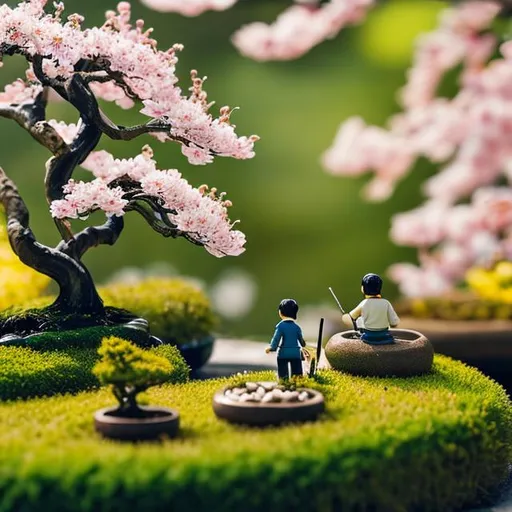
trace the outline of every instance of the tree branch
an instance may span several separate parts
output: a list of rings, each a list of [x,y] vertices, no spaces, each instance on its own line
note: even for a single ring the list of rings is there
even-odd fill
[[[47,99],[47,89],[45,88],[38,95],[33,102],[18,105],[14,104],[0,107],[0,116],[6,118],[14,120],[23,128],[28,131],[34,139],[49,150],[55,155],[61,155],[66,153],[69,149],[67,145],[54,128],[45,121],[45,111]]]
[[[91,248],[100,245],[113,245],[119,237],[124,227],[124,221],[122,217],[110,216],[104,225],[87,227],[82,231],[66,242],[61,242],[56,249],[68,255],[79,261],[85,253]]]

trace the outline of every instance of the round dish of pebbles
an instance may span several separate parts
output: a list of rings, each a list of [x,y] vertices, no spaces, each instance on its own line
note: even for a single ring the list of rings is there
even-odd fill
[[[213,400],[213,408],[217,417],[233,423],[256,426],[265,426],[308,421],[313,421],[325,410],[324,397],[320,392],[309,388],[298,388],[292,391],[275,382],[248,382],[243,385],[231,388],[224,388],[215,394]]]

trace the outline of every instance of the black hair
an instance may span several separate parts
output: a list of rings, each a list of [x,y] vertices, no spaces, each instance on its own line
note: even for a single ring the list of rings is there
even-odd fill
[[[363,291],[365,295],[379,295],[381,292],[383,282],[380,276],[376,274],[372,273],[367,273],[362,279],[362,283]]]
[[[283,299],[279,305],[279,312],[284,316],[290,318],[296,319],[299,308],[297,302],[293,299]]]

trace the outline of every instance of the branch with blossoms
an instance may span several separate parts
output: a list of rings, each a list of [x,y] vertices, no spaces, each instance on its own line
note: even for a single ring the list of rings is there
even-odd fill
[[[254,22],[240,28],[232,37],[232,42],[242,55],[258,61],[287,60],[300,57],[325,40],[334,38],[344,27],[360,23],[365,17],[367,13],[377,2],[376,0],[295,0],[290,7],[284,10],[273,23]],[[146,6],[161,12],[175,12],[188,16],[196,16],[208,10],[224,10],[233,6],[238,0],[141,0]]]
[[[256,136],[239,137],[231,120],[232,109],[227,106],[221,108],[217,118],[210,113],[212,105],[203,87],[204,81],[195,70],[191,71],[192,84],[187,95],[178,87],[175,71],[181,44],[162,52],[141,19],[130,24],[130,3],[120,1],[116,11],[108,11],[103,26],[83,29],[84,16],[72,14],[63,20],[64,4],[56,2],[54,13],[45,13],[46,0],[31,0],[19,3],[17,7],[0,6],[0,57],[22,55],[28,63],[25,80],[19,79],[0,93],[0,116],[14,120],[52,154],[46,165],[45,195],[62,240],[54,249],[38,243],[30,229],[28,211],[14,183],[0,170],[0,200],[8,218],[8,232],[13,249],[23,262],[57,281],[61,292],[52,307],[56,311],[95,315],[100,323],[106,312],[82,257],[90,249],[99,245],[113,245],[124,228],[124,214],[137,211],[151,228],[166,237],[181,237],[204,248],[215,256],[237,255],[244,251],[245,237],[228,218],[229,200],[206,186],[195,189],[174,169],[163,171],[157,169],[151,148],[147,144],[136,158],[119,160],[105,151],[94,151],[102,136],[127,141],[148,133],[163,142],[172,141],[180,144],[183,153],[191,164],[202,165],[212,162],[215,156],[227,156],[239,159],[253,158]],[[128,127],[117,124],[102,111],[99,100],[113,101],[126,110],[140,104],[140,111],[149,121]],[[78,114],[78,122],[69,125],[46,117],[46,107],[50,90],[75,107]],[[87,227],[75,234],[72,221],[84,218],[97,211],[105,212],[107,219],[103,225]],[[95,178],[89,182],[74,182],[72,175],[79,164],[91,171]]]
[[[438,29],[417,39],[413,64],[399,98],[404,111],[390,119],[388,129],[367,125],[358,116],[343,122],[334,141],[322,158],[324,167],[334,175],[351,176],[372,172],[374,176],[363,192],[368,200],[384,200],[391,196],[397,183],[411,170],[417,157],[422,156],[437,164],[449,162],[440,172],[425,183],[426,203],[413,211],[396,215],[392,220],[391,238],[395,243],[417,248],[419,265],[397,264],[390,267],[390,275],[399,284],[401,292],[408,296],[437,295],[451,289],[462,280],[470,267],[512,257],[512,195],[503,183],[512,184],[512,152],[509,140],[512,133],[512,42],[501,42],[499,36],[493,32],[495,18],[512,14],[512,1],[469,0],[459,2],[442,12]],[[257,60],[296,59],[322,41],[337,34],[344,26],[362,20],[366,12],[378,2],[370,0],[296,0],[295,4],[281,14],[273,24],[254,23],[244,27],[232,38],[241,53]],[[179,2],[173,0],[141,0],[146,4],[159,10],[171,10],[194,16],[208,8],[228,8],[233,2],[206,0]],[[445,72],[461,66],[460,89],[453,99],[439,96],[438,89]]]
[[[375,175],[366,188],[365,195],[371,200],[384,200],[392,194],[397,183],[409,172],[418,156],[423,156],[436,163],[449,162],[436,175],[426,181],[424,188],[428,202],[413,211],[396,215],[392,220],[391,237],[397,244],[417,247],[419,266],[406,263],[393,265],[389,272],[405,296],[425,296],[441,294],[450,290],[463,279],[469,268],[512,257],[512,193],[503,183],[512,183],[510,137],[512,133],[511,101],[512,49],[510,42],[501,42],[491,29],[493,22],[502,9],[502,5],[492,1],[468,1],[442,12],[439,27],[418,39],[412,68],[408,72],[408,80],[401,92],[403,112],[390,118],[388,130],[367,125],[358,117],[343,122],[333,144],[324,154],[323,161],[328,171],[338,175],[356,175],[372,171]],[[460,89],[452,99],[438,96],[438,87],[445,73],[461,65]]]

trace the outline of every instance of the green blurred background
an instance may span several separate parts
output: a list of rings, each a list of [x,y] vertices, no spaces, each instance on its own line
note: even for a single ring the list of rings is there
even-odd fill
[[[369,123],[382,124],[388,116],[399,110],[395,94],[403,84],[417,34],[434,28],[439,10],[445,6],[442,2],[401,0],[385,2],[374,10],[363,25],[344,30],[338,37],[321,45],[296,62],[255,63],[239,55],[228,39],[240,25],[255,20],[271,21],[289,3],[282,1],[241,1],[232,10],[190,18],[153,12],[133,0],[134,19],[143,17],[163,49],[177,42],[185,44],[177,69],[183,88],[188,88],[189,69],[194,68],[207,77],[206,90],[218,106],[241,106],[232,118],[240,134],[260,136],[254,160],[242,161],[218,158],[213,165],[198,167],[189,165],[176,144],[162,144],[147,135],[127,144],[103,138],[99,146],[121,157],[135,156],[144,144],[151,143],[160,168],[178,168],[193,185],[205,183],[227,192],[232,201],[231,218],[241,220],[239,228],[247,234],[247,251],[239,257],[218,259],[185,241],[164,239],[150,229],[136,214],[128,213],[125,231],[115,247],[101,247],[89,252],[85,260],[99,284],[124,267],[140,267],[150,272],[155,265],[166,272],[197,278],[213,296],[225,316],[221,330],[225,334],[256,338],[268,338],[276,322],[276,307],[282,298],[293,297],[302,305],[334,305],[327,288],[332,286],[347,309],[360,300],[360,278],[369,271],[385,274],[386,268],[395,261],[415,261],[415,251],[394,246],[388,236],[391,214],[412,208],[422,201],[421,182],[435,170],[425,161],[418,162],[410,176],[399,185],[391,200],[381,204],[366,204],[359,194],[368,177],[357,179],[334,177],[322,170],[319,156],[330,145],[340,123],[351,115],[360,115]],[[2,142],[1,165],[17,184],[31,211],[33,228],[40,241],[54,245],[59,240],[45,201],[42,185],[48,153],[12,122],[0,118]],[[116,6],[103,0],[66,0],[66,13],[79,12],[86,16],[86,27],[102,23],[104,10]],[[111,104],[104,104],[105,111],[119,124],[135,124],[146,119],[135,109],[124,111]],[[23,59],[7,58],[1,74],[2,86],[24,73]],[[58,102],[49,108],[49,117],[75,123],[77,115],[70,106]],[[385,294],[393,299],[398,290],[386,279]],[[101,214],[93,220],[102,222]]]

